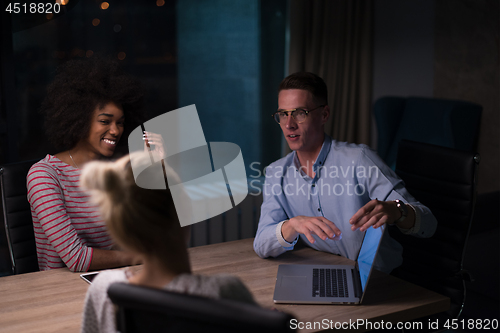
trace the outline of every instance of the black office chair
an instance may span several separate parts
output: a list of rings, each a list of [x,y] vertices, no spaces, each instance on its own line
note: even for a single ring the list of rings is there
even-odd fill
[[[0,187],[2,202],[4,222],[12,266],[12,270],[13,274],[18,274],[39,271],[37,256],[35,239],[30,206],[27,198],[26,177],[31,166],[40,160],[36,160],[26,161],[17,163],[7,164],[0,167]]]
[[[266,333],[293,332],[290,326],[291,315],[281,312],[263,309],[257,306],[231,300],[217,300],[196,296],[178,293],[121,283],[115,283],[109,287],[108,294],[114,304],[118,305],[117,320],[118,329],[121,333],[150,332],[186,332],[223,333],[227,332],[256,333]]]
[[[390,228],[391,236],[403,245],[403,264],[391,274],[451,298],[450,310],[432,318],[450,319],[459,317],[463,309],[465,298],[465,280],[470,280],[470,276],[463,267],[464,254],[474,212],[476,193],[476,170],[480,159],[478,154],[433,145],[407,141],[402,141],[399,147],[396,168],[396,172],[404,181],[409,192],[432,211],[438,222],[437,230],[431,238],[425,239],[404,235],[395,228]],[[442,325],[445,320],[439,320]]]
[[[401,140],[409,140],[463,150],[475,152],[479,135],[482,106],[474,103],[464,101],[432,98],[387,96],[380,98],[374,103],[373,110],[378,131],[378,145],[377,150],[380,157],[393,169],[396,163],[398,147]]]

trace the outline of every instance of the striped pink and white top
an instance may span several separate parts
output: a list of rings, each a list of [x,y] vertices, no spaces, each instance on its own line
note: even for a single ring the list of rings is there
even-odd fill
[[[38,262],[40,270],[47,270],[66,266],[72,271],[88,271],[92,259],[93,248],[110,249],[113,244],[112,240],[96,207],[89,203],[89,196],[79,188],[80,170],[63,162],[54,156],[48,154],[44,159],[33,165],[28,173],[27,179],[28,199],[30,203],[37,249]]]

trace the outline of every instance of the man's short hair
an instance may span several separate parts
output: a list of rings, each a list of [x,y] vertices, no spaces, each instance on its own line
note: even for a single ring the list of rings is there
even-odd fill
[[[327,92],[327,88],[326,84],[323,79],[315,74],[308,72],[297,72],[286,77],[280,84],[279,89],[279,93],[281,90],[296,89],[300,89],[305,90],[311,92],[315,99],[318,103],[328,105]]]

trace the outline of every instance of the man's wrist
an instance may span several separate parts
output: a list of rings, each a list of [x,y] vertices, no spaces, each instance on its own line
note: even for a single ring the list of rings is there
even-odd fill
[[[280,230],[282,237],[286,240],[284,236],[283,235],[283,226],[290,220],[288,219],[283,221],[282,220]]]
[[[285,220],[279,223],[278,224],[276,230],[276,236],[280,245],[284,247],[284,248],[288,248],[293,247],[296,243],[298,239],[298,237],[296,237],[294,241],[290,242],[287,241],[284,236],[282,230],[284,224],[290,220]]]
[[[282,235],[286,242],[290,243],[298,239],[299,235],[299,233],[295,231],[294,227],[291,224],[291,219],[290,219],[283,221],[281,229],[281,231]],[[287,227],[284,227],[286,223]],[[291,239],[291,241],[288,240]]]
[[[395,204],[401,215],[400,215],[399,219],[398,219],[391,224],[396,225],[397,225],[402,222],[407,218],[408,214],[408,208],[406,204],[402,201],[397,199],[393,201],[395,202]]]
[[[410,208],[409,211],[408,217],[405,222],[401,225],[396,225],[403,234],[416,234],[420,229],[420,215],[418,211],[413,205],[409,204],[406,205]],[[411,225],[408,223],[412,222],[412,224]],[[404,224],[405,226],[402,225]]]

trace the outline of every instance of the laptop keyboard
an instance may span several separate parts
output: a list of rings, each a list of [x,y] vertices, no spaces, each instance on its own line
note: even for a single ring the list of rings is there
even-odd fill
[[[347,274],[345,269],[313,269],[313,278],[312,297],[349,297],[348,293],[347,278]]]

